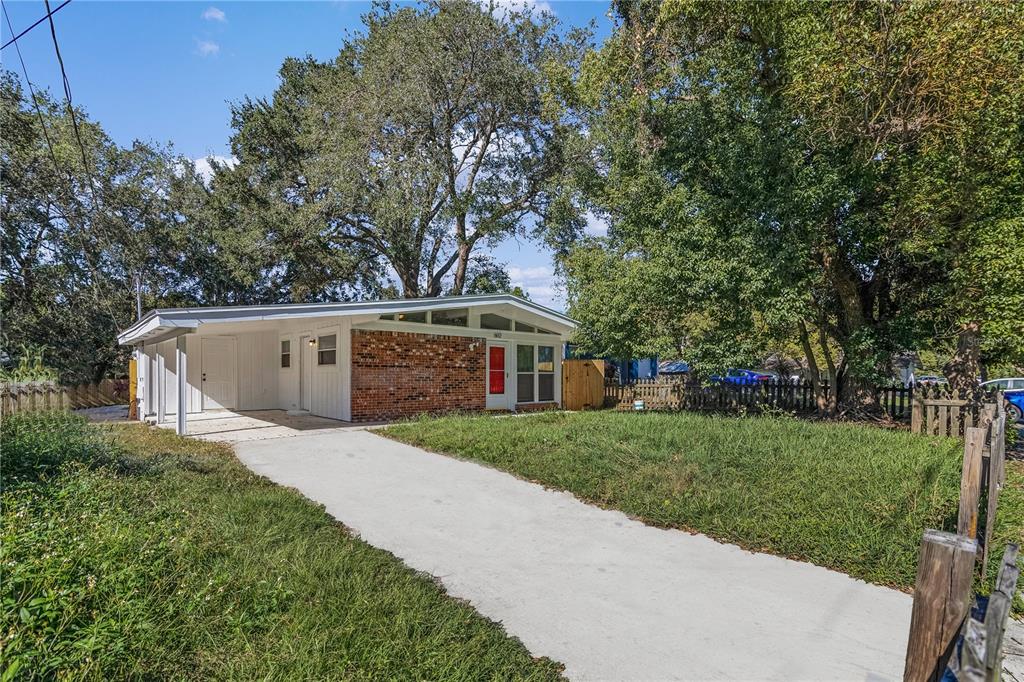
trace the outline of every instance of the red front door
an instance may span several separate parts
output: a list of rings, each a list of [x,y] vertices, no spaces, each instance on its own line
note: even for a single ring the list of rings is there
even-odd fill
[[[488,349],[488,392],[492,395],[501,395],[505,393],[505,346],[492,345]]]

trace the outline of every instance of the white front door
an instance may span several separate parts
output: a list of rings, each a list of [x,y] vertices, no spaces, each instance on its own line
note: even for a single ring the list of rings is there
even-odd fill
[[[305,411],[310,411],[311,407],[312,385],[313,350],[310,333],[300,336],[299,345],[299,356],[300,360],[299,365],[299,409]]]
[[[203,410],[220,409],[234,409],[236,405],[236,357],[234,337],[202,337],[202,390]]]
[[[509,366],[511,360],[508,341],[488,341],[486,351],[486,409],[513,409],[512,399],[513,393],[509,384],[510,373]]]

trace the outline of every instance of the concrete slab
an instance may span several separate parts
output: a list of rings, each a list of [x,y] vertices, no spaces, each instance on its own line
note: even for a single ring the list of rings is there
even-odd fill
[[[356,424],[310,415],[293,415],[281,410],[270,410],[237,412],[225,410],[218,410],[188,416],[188,435],[200,439],[236,443],[257,440],[265,440],[294,437],[315,431],[324,432],[366,428],[368,424]],[[162,428],[175,429],[173,418],[166,422],[158,425]]]
[[[410,566],[438,577],[451,595],[468,601],[483,615],[501,623],[533,653],[565,663],[568,678],[580,680],[900,680],[911,611],[911,596],[805,563],[750,552],[697,535],[646,526],[619,513],[590,506],[565,493],[548,490],[499,471],[394,442],[364,430],[306,433],[300,447],[282,447],[282,441],[244,441],[234,446],[241,460],[256,472],[302,492],[373,545],[391,551]]]

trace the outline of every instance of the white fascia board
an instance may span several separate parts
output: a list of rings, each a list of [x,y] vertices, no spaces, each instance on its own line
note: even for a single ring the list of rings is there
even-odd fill
[[[155,309],[117,338],[122,345],[146,341],[145,336],[158,327],[182,327],[197,328],[203,324],[216,323],[278,320],[301,318],[330,317],[373,314],[379,315],[400,312],[475,306],[480,307],[505,304],[516,307],[550,321],[559,327],[558,331],[568,332],[575,328],[576,322],[569,317],[540,305],[509,295],[460,296],[363,302],[269,305],[166,309]]]

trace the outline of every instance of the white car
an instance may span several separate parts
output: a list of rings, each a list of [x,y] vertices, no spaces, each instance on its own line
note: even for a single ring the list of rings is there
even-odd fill
[[[1020,389],[1024,389],[1024,377],[1015,377],[1013,378],[1003,378],[991,380],[981,383],[980,387],[984,389],[993,389],[1002,391]]]

